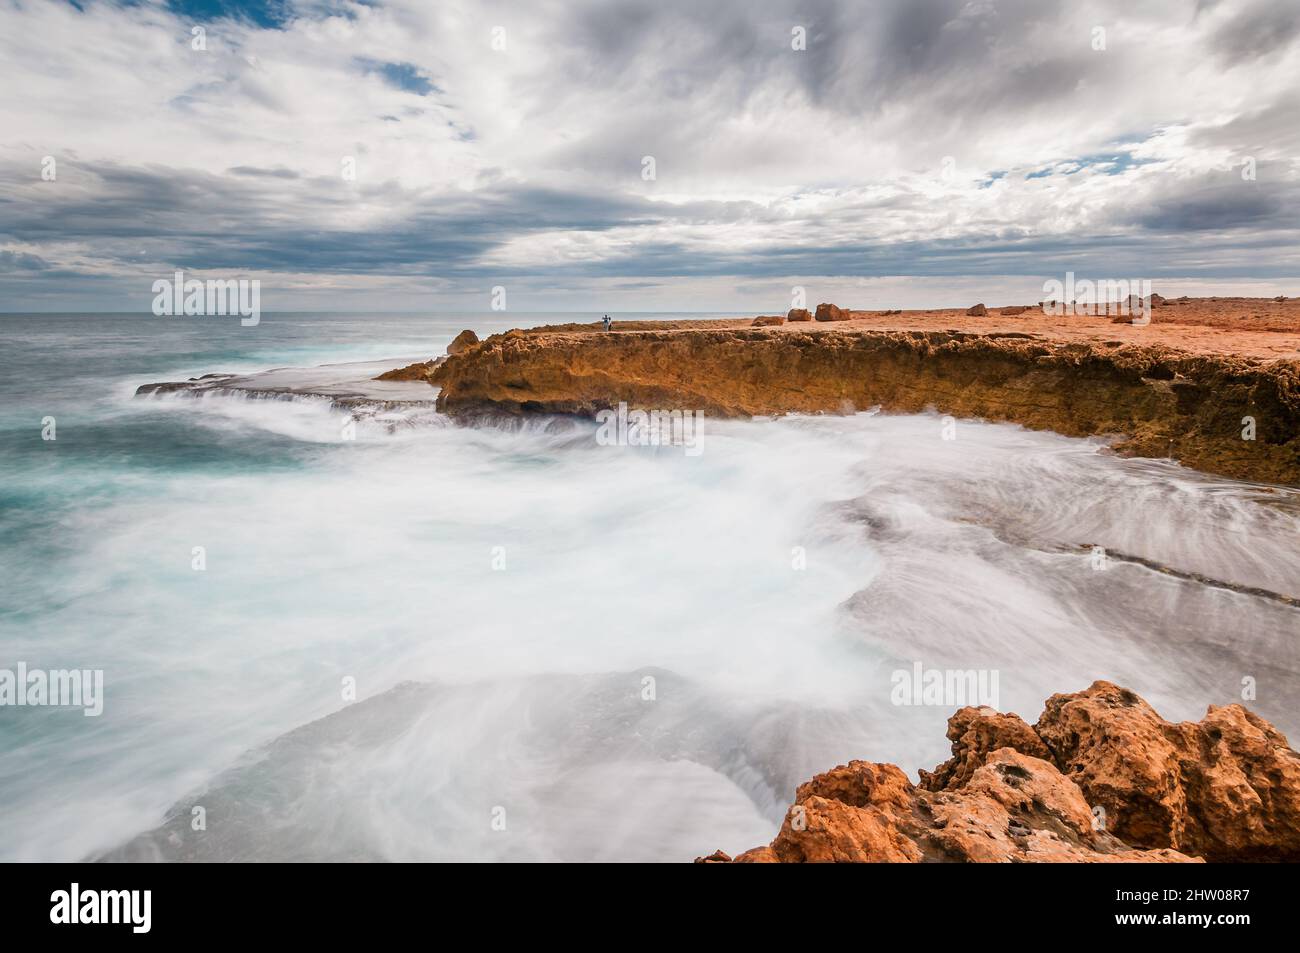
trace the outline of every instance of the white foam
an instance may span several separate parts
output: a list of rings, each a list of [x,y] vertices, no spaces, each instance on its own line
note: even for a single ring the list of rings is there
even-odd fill
[[[1252,706],[1288,729],[1300,681],[1292,643],[1295,609],[1120,563],[1096,573],[1078,543],[1096,544],[1297,596],[1296,516],[1252,488],[1199,478],[1172,466],[1105,457],[1095,443],[963,421],[951,442],[934,415],[707,422],[701,457],[677,449],[597,446],[594,423],[537,421],[517,428],[361,427],[354,443],[336,439],[343,414],[323,399],[255,399],[163,397],[150,404],[229,434],[302,443],[301,467],[260,472],[156,477],[150,496],[85,510],[75,528],[82,543],[47,612],[5,642],[33,665],[67,660],[108,670],[104,718],[21,751],[0,820],[0,850],[7,859],[71,859],[122,842],[260,743],[343,707],[341,679],[352,676],[364,700],[410,678],[445,687],[415,726],[384,738],[362,720],[296,766],[290,815],[303,850],[325,857],[342,836],[356,856],[605,857],[688,858],[716,847],[751,847],[765,820],[769,837],[796,782],[849,756],[929,768],[946,755],[946,708],[899,708],[889,704],[890,672],[919,660],[932,667],[999,669],[1004,706],[1033,720],[1047,695],[1109,677],[1141,692],[1169,718],[1199,717],[1207,703],[1231,702],[1242,675],[1267,676],[1271,694]],[[638,705],[645,675],[659,672],[661,721],[641,722],[629,708],[594,709],[572,680],[586,678]],[[490,840],[487,812],[498,802],[519,806],[513,839]],[[432,811],[468,833],[433,837]],[[207,571],[191,570],[191,548],[206,546]],[[310,768],[329,751],[331,775]]]

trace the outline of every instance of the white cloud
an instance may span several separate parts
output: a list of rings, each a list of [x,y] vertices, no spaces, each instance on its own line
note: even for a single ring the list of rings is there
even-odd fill
[[[191,49],[193,22],[162,5],[12,3],[0,8],[0,60],[10,81],[0,93],[3,126],[0,249],[25,255],[23,269],[0,267],[0,290],[21,308],[105,295],[117,306],[144,301],[150,277],[178,265],[262,274],[280,282],[285,303],[302,300],[312,280],[382,303],[433,289],[452,302],[498,273],[572,305],[619,277],[673,288],[660,297],[686,304],[689,284],[717,279],[743,302],[753,281],[812,274],[849,281],[891,275],[1056,274],[1071,259],[1165,275],[1282,277],[1299,274],[1293,202],[1300,189],[1293,78],[1300,70],[1297,18],[1266,4],[1099,0],[1058,9],[1034,2],[748,3],[410,3],[297,5],[301,17],[272,30],[229,19],[204,22],[207,50]],[[790,49],[791,25],[807,27],[808,51]],[[58,181],[40,180],[42,156],[59,160]],[[1246,181],[1236,171],[1251,155],[1261,175]],[[657,179],[642,180],[642,156],[655,156]],[[493,27],[504,27],[505,50],[492,49]],[[1106,49],[1093,50],[1094,27],[1106,29]],[[355,182],[340,174],[345,158],[355,159]],[[420,76],[420,90],[402,89],[401,77]]]

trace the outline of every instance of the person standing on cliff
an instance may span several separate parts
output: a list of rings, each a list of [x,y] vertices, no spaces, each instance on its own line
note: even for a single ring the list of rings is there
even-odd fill
[[[606,332],[610,331],[612,320],[608,314],[604,314],[602,321],[603,325]]]

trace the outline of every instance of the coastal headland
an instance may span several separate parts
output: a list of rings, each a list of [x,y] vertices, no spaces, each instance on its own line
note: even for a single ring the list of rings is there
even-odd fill
[[[630,407],[699,410],[711,416],[735,418],[800,413],[849,413],[874,408],[893,413],[933,411],[955,417],[1010,422],[1071,436],[1113,438],[1110,449],[1123,455],[1168,458],[1207,472],[1260,482],[1300,485],[1300,299],[1156,298],[1145,324],[1107,314],[1045,314],[1042,304],[921,311],[853,311],[826,304],[813,311],[732,320],[616,321],[607,333],[598,323],[556,325],[510,331],[481,340],[462,334],[450,355],[383,374],[384,380],[425,380],[438,387],[437,408],[452,416],[552,413],[592,416],[625,401]]]

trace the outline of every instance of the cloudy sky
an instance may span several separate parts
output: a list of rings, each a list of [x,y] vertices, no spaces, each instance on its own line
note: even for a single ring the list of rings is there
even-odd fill
[[[493,286],[506,287],[510,309],[784,311],[796,284],[812,300],[881,307],[1034,301],[1049,277],[1150,277],[1162,293],[1300,293],[1300,0],[858,0],[532,0],[510,3],[415,0],[241,0],[234,2],[0,0],[0,310],[148,310],[153,281],[183,267],[191,277],[259,277],[263,309],[487,310]]]

